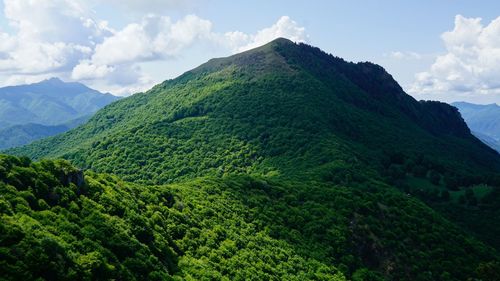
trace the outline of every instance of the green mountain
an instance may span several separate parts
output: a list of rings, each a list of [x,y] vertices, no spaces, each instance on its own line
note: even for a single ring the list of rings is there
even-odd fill
[[[500,108],[497,104],[481,105],[474,104],[463,102],[456,102],[451,104],[460,110],[460,112],[475,136],[476,136],[491,147],[500,152]]]
[[[25,158],[4,157],[1,177],[3,233],[0,242],[2,275],[17,278],[71,279],[174,280],[416,280],[497,280],[499,269],[500,156],[473,136],[455,108],[443,103],[425,101],[419,102],[408,96],[384,69],[371,63],[350,63],[307,45],[279,39],[268,44],[228,58],[214,59],[175,79],[166,81],[145,92],[114,102],[96,113],[86,124],[62,134],[6,152],[38,159],[62,157],[87,170],[84,176],[63,160],[31,163]],[[53,270],[39,270],[38,264],[49,264]],[[92,172],[116,174],[128,182],[124,182],[116,177]]]
[[[306,45],[296,45],[286,39],[280,39],[262,47],[227,58],[213,60],[173,80],[168,80],[145,93],[140,93],[114,103],[97,113],[88,123],[77,129],[11,152],[36,157],[65,157],[79,166],[120,175],[127,180],[156,184],[214,174],[243,173],[299,178],[328,178],[333,164],[361,161],[374,168],[380,168],[381,160],[399,154],[406,159],[415,159],[424,154],[435,165],[470,174],[496,172],[500,169],[500,159],[497,154],[473,137],[456,109],[443,103],[433,102],[419,102],[405,94],[393,78],[379,66],[369,63],[349,63]]]

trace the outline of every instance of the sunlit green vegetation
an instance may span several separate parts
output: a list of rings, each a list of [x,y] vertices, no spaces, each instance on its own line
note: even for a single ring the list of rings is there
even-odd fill
[[[178,184],[148,187],[124,182],[113,176],[88,172],[84,175],[65,161],[45,161],[33,163],[26,159],[1,156],[0,167],[2,175],[1,190],[0,275],[7,280],[32,279],[59,280],[121,279],[126,280],[198,280],[205,279],[238,280],[345,280],[345,276],[354,280],[411,279],[418,276],[420,280],[453,280],[476,276],[478,268],[490,265],[498,258],[491,249],[466,235],[417,200],[406,196],[379,182],[369,181],[355,188],[319,183],[275,182],[240,176],[215,179],[205,178]]]

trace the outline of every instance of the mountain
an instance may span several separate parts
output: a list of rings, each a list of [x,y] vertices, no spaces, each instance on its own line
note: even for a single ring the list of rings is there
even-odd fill
[[[290,177],[316,176],[327,177],[333,163],[360,160],[378,169],[382,158],[400,154],[409,159],[418,158],[422,154],[437,166],[441,165],[475,175],[479,171],[498,171],[500,164],[498,155],[473,137],[456,109],[446,104],[437,102],[418,102],[404,92],[394,79],[379,66],[369,63],[349,63],[306,45],[296,45],[287,40],[282,39],[256,49],[227,58],[215,59],[173,80],[166,81],[145,93],[140,93],[114,103],[100,111],[83,126],[66,134],[45,140],[11,152],[25,154],[35,158],[48,157],[64,157],[83,167],[121,175],[124,179],[149,183],[161,183],[211,174],[244,173]]]
[[[0,128],[5,128],[14,125],[33,123],[44,125],[56,125],[91,114],[108,104],[119,98],[109,94],[103,94],[84,85],[76,82],[68,83],[62,81],[57,78],[52,78],[38,83],[0,88]]]
[[[473,132],[474,135],[493,148],[500,152],[500,108],[497,104],[481,105],[462,102],[456,102],[451,104],[460,110],[460,112],[466,122]]]
[[[53,135],[67,130],[85,122],[91,114],[119,98],[109,94],[103,94],[80,83],[66,83],[56,78],[52,78],[35,84],[15,86],[0,88],[0,149],[27,144],[34,140]]]
[[[103,275],[113,279],[177,279],[281,280],[458,280],[494,278],[499,266],[500,155],[472,135],[456,108],[440,102],[417,101],[410,97],[382,67],[371,63],[350,63],[308,45],[279,39],[261,47],[226,58],[213,59],[175,79],[165,81],[150,90],[115,102],[98,111],[86,124],[62,134],[6,151],[10,154],[24,155],[37,159],[62,157],[87,171],[78,185],[67,178],[67,172],[76,169],[46,160],[32,164],[25,158],[6,157],[4,188],[12,195],[4,202],[9,231],[19,235],[9,239],[5,251],[21,248],[6,263],[13,272],[27,272],[28,279],[46,273],[30,269],[30,264],[46,264],[29,250],[49,245],[61,259],[53,271],[62,276],[85,274],[90,280]],[[43,240],[45,232],[52,233],[54,243]],[[40,233],[31,235],[32,225],[39,225]],[[18,264],[23,269],[16,270],[14,264],[21,257],[27,258]],[[15,217],[31,217],[18,222]]]
[[[0,149],[5,149],[13,147],[21,146],[32,142],[36,140],[55,135],[65,132],[80,125],[85,123],[91,116],[84,116],[59,125],[42,125],[34,123],[30,123],[21,125],[16,125],[0,130]]]

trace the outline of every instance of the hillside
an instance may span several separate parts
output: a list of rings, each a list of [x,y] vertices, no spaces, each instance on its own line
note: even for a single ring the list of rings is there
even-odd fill
[[[111,233],[116,230],[77,232],[77,227],[60,241],[68,255],[68,272],[83,270],[88,258],[77,258],[97,248],[106,257],[93,259],[115,279],[145,279],[145,272],[158,271],[159,280],[173,275],[190,280],[208,279],[245,280],[251,276],[258,280],[332,280],[345,278],[355,280],[466,280],[471,277],[494,281],[499,264],[500,234],[498,227],[500,196],[500,156],[472,135],[456,108],[440,102],[417,101],[405,93],[393,78],[381,67],[371,63],[350,63],[307,45],[278,39],[261,47],[226,58],[214,59],[172,80],[165,81],[152,89],[112,103],[96,113],[86,124],[62,134],[39,141],[27,146],[8,150],[9,154],[26,155],[35,159],[63,157],[85,170],[89,191],[66,191],[77,206],[64,205],[54,210],[66,216],[54,230],[59,230],[66,218],[76,225],[93,223],[82,209],[87,197],[96,202],[95,212],[120,226],[117,245],[93,234]],[[77,243],[85,238],[98,240],[97,244],[84,248]],[[34,218],[39,210],[33,204],[34,213],[22,208]],[[115,174],[126,181],[93,172]],[[131,243],[137,247],[133,250],[120,248]],[[30,195],[13,191],[17,197]],[[38,171],[23,178],[36,177]],[[141,257],[134,256],[139,248]]]
[[[124,182],[113,176],[80,171],[63,160],[33,163],[24,158],[0,156],[0,230],[0,274],[3,280],[111,280],[249,280],[323,280],[356,280],[464,280],[470,276],[495,281],[500,265],[491,249],[472,239],[417,200],[374,182],[370,183],[371,187],[355,189],[318,183],[311,185],[300,183],[278,183],[244,177],[230,177],[223,179],[200,179],[180,184],[161,186],[143,186]]]
[[[460,110],[460,112],[466,122],[471,129],[474,135],[493,148],[500,152],[500,108],[497,104],[481,105],[474,104],[463,102],[457,102],[451,104]]]

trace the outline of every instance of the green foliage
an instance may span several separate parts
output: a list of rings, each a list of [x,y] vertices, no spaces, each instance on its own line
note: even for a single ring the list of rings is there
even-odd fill
[[[110,279],[133,280],[200,280],[204,279],[237,280],[345,280],[344,275],[356,280],[461,280],[468,277],[490,274],[498,258],[493,250],[472,239],[417,200],[406,196],[377,181],[367,181],[354,188],[316,182],[278,182],[234,175],[223,179],[202,179],[165,186],[143,186],[124,182],[112,176],[87,172],[83,182],[80,171],[64,161],[46,161],[32,163],[15,157],[1,156],[0,166],[4,176],[0,182],[1,195],[0,204],[0,275],[6,280],[30,279],[53,280],[103,280]],[[445,271],[451,279],[435,279],[427,276],[438,276]]]
[[[102,280],[111,279],[134,280],[146,280],[151,273],[166,274],[173,273],[176,269],[176,256],[169,237],[165,230],[153,231],[146,216],[138,216],[134,214],[147,212],[136,197],[140,191],[137,187],[122,187],[123,183],[112,177],[89,174],[85,183],[82,173],[65,161],[44,161],[36,163],[23,163],[22,159],[4,156],[0,156],[0,166],[5,173],[0,182],[0,225],[2,229],[0,233],[0,274],[4,280],[73,280]],[[154,204],[164,198],[169,198],[170,194],[157,192]]]
[[[21,159],[1,155],[1,169],[8,174],[0,183],[1,194],[0,209],[0,274],[4,280],[107,280],[111,279],[128,280],[170,280],[175,276],[193,280],[212,278],[228,280],[246,280],[250,277],[262,280],[345,280],[342,274],[332,266],[313,258],[299,255],[296,250],[285,242],[272,238],[264,227],[245,222],[244,206],[235,202],[228,206],[224,196],[214,201],[213,191],[222,192],[216,183],[207,183],[203,190],[184,199],[184,188],[176,186],[145,187],[123,182],[114,177],[89,172],[85,177],[86,181],[79,181],[80,172],[65,161],[46,161],[24,165]],[[187,186],[194,191],[200,188],[197,182]],[[229,207],[229,211],[234,211],[233,217],[224,209]]]

